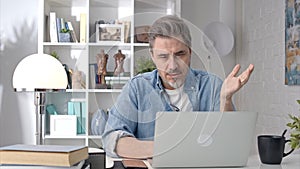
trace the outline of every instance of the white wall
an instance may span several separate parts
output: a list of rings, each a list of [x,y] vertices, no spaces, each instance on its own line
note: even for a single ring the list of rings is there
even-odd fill
[[[241,26],[242,35],[240,34],[241,43],[237,53],[242,54],[237,57],[237,62],[242,64],[245,68],[249,63],[253,63],[255,65],[255,69],[249,83],[238,93],[238,97],[236,97],[237,107],[242,110],[257,111],[259,114],[257,125],[256,134],[275,134],[280,135],[286,127],[286,123],[290,121],[288,114],[300,115],[300,107],[295,101],[300,98],[300,86],[288,86],[284,85],[285,55],[284,41],[285,15],[285,0],[243,0],[240,7],[243,9],[242,20],[238,21]]]
[[[219,21],[225,23],[231,30],[235,37],[235,0],[181,0],[181,17],[192,23],[195,26],[202,32],[207,25],[212,22]],[[213,60],[211,62],[211,72],[216,74],[220,76],[221,78],[230,73],[236,62],[235,53],[235,49],[233,49],[231,53],[226,56],[217,59],[217,61]],[[204,60],[201,64],[201,59],[193,57],[192,60],[192,67],[197,68],[203,69],[203,66],[196,66],[202,64],[207,64]],[[195,35],[200,34],[197,36],[193,36],[193,31],[191,28],[192,34],[192,41],[194,42],[199,39],[201,34],[198,33]],[[191,45],[193,49],[197,48],[201,45],[196,42]],[[205,53],[201,54],[197,57],[206,58]],[[223,68],[220,71],[220,65]]]
[[[1,40],[0,66],[0,146],[17,143],[22,143],[31,144],[35,143],[34,136],[35,120],[35,111],[32,93],[15,93],[13,90],[11,81],[14,69],[19,61],[27,55],[37,52],[37,28],[38,0],[22,1],[24,0],[0,0],[0,36]]]
[[[286,127],[286,123],[290,122],[288,114],[300,115],[300,107],[295,100],[300,98],[300,86],[288,86],[284,85],[284,68],[285,62],[284,39],[284,33],[285,17],[284,19],[285,4],[285,0],[235,0],[235,7],[234,14],[235,22],[229,21],[223,18],[226,24],[234,31],[235,37],[235,48],[234,55],[221,59],[228,74],[232,66],[236,63],[240,63],[243,71],[251,62],[255,65],[255,69],[251,78],[246,86],[235,95],[235,103],[238,110],[257,111],[259,114],[256,130],[256,136],[260,134],[276,134],[280,135]],[[207,23],[219,19],[219,2],[224,3],[228,0],[182,0],[182,9],[181,16],[193,23],[202,30]],[[256,140],[255,136],[253,143],[252,153],[257,153]],[[228,11],[227,15],[231,16],[233,11]]]

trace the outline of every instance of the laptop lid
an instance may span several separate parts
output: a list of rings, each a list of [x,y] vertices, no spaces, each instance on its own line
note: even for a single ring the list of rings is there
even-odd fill
[[[257,112],[252,112],[233,111],[224,113],[218,112],[158,112],[156,116],[155,134],[154,143],[154,153],[152,166],[156,168],[167,167],[175,168],[194,167],[232,167],[245,166],[247,163],[248,157],[250,153],[257,117]]]

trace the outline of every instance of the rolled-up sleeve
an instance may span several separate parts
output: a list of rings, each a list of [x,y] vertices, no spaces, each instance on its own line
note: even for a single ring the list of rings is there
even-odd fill
[[[117,142],[121,137],[130,136],[134,137],[133,135],[127,132],[121,131],[123,130],[119,130],[117,131],[113,131],[109,133],[106,134],[106,136],[102,137],[103,147],[105,151],[108,156],[117,158],[119,157],[116,152],[115,147],[116,149]]]
[[[126,84],[114,105],[111,109],[109,113],[108,118],[103,135],[102,136],[102,141],[103,147],[106,152],[108,156],[114,157],[118,157],[118,156],[115,149],[118,141],[121,137],[129,136],[131,137],[135,137],[134,134],[136,129],[137,123],[137,115],[136,96],[136,92],[132,89],[132,85],[130,88],[130,84]]]

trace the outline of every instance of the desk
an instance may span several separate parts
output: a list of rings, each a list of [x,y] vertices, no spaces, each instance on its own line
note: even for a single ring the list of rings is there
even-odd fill
[[[248,160],[247,166],[246,166],[240,169],[300,169],[300,154],[292,154],[284,158],[283,159],[281,165],[269,165],[263,164],[261,163],[258,155],[250,156]],[[144,161],[146,165],[147,165],[149,169],[153,169],[147,161]],[[121,167],[120,166],[116,166],[112,169],[121,169]],[[236,168],[223,168],[226,169],[239,169],[235,167]],[[121,159],[117,159],[118,162]],[[208,169],[212,169],[214,168],[210,168]],[[200,168],[203,169],[205,168]]]
[[[258,155],[252,156],[249,157],[247,165],[245,168],[246,169],[299,169],[300,167],[300,154],[292,154],[288,156],[283,158],[281,165],[269,165],[263,164],[261,163]]]

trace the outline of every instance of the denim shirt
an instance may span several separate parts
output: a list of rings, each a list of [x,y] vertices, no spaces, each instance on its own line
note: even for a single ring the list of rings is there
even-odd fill
[[[123,88],[113,107],[111,108],[104,132],[102,136],[102,141],[103,147],[109,157],[118,157],[115,150],[118,139],[125,136],[135,137],[140,140],[154,140],[155,116],[158,111],[174,111],[171,106],[163,86],[157,70],[154,71],[138,75],[131,79]],[[222,84],[222,80],[216,76],[200,70],[189,69],[189,71],[186,77],[184,87],[184,91],[188,96],[193,108],[193,111],[218,111],[220,108],[220,93]]]

